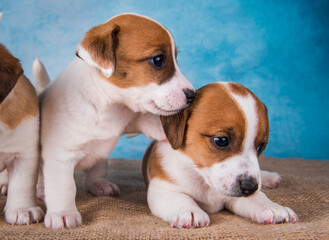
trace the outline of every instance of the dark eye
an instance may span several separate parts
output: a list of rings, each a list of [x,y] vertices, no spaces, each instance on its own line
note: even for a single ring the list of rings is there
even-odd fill
[[[263,151],[265,147],[265,143],[262,143],[258,145],[257,149],[257,153],[259,154]]]
[[[229,147],[230,141],[229,137],[223,136],[225,137],[213,137],[212,140],[216,147],[220,148],[221,149],[226,148],[228,145]]]
[[[160,66],[161,68],[164,63],[164,57],[163,55],[159,55],[157,56],[156,56],[152,58],[151,59],[151,63],[155,66],[159,68]]]

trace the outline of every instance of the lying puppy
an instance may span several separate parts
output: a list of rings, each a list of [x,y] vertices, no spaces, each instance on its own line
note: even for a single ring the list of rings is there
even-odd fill
[[[243,217],[249,218],[258,223],[270,223],[293,222],[297,221],[297,215],[290,209],[279,205],[268,199],[264,193],[260,191],[262,183],[265,177],[265,184],[270,187],[275,187],[280,179],[279,174],[260,171],[258,159],[267,145],[269,130],[267,112],[266,108],[254,94],[239,84],[233,83],[212,83],[198,90],[195,100],[188,108],[176,115],[167,117],[161,117],[162,123],[169,142],[153,142],[146,151],[143,161],[143,171],[144,179],[148,187],[147,197],[149,206],[153,214],[171,223],[174,228],[191,228],[208,226],[210,222],[208,213],[214,213],[226,208]]]
[[[37,178],[38,161],[39,131],[39,112],[37,95],[34,88],[27,78],[23,74],[23,70],[18,59],[13,56],[1,43],[0,46],[0,167],[1,183],[0,188],[1,194],[7,193],[7,184],[9,179],[8,194],[5,209],[5,217],[7,222],[11,224],[28,224],[42,220],[44,215],[43,211],[37,206],[35,196],[35,189]]]
[[[73,171],[85,169],[86,177],[85,189],[97,196],[117,195],[119,191],[118,187],[105,179],[106,173],[106,159],[123,133],[142,133],[151,138],[161,140],[166,138],[158,115],[172,115],[184,108],[194,99],[195,93],[191,83],[181,74],[176,61],[177,50],[172,36],[166,28],[149,18],[131,14],[125,14],[114,17],[105,23],[88,30],[76,51],[77,57],[69,65],[40,95],[41,111],[41,138],[46,209],[45,226],[49,228],[58,229],[67,227],[72,228],[81,224],[81,216],[76,207],[75,200],[76,188],[73,176]],[[37,60],[34,65],[34,74],[38,86],[48,82],[46,71]]]

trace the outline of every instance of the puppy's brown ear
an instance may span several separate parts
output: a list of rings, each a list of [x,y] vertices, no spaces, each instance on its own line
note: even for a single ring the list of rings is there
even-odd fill
[[[83,39],[76,49],[76,55],[82,59],[102,73],[105,77],[109,78],[113,74],[115,70],[116,62],[115,49],[118,43],[117,34],[120,30],[119,26],[108,23],[103,24],[99,25],[92,28],[86,33]]]
[[[18,59],[13,56],[1,43],[0,46],[0,104],[4,100],[14,87],[15,86],[17,82],[19,77],[23,74],[23,70],[20,63]]]
[[[187,125],[187,121],[189,116],[189,110],[185,109],[174,115],[168,116],[160,116],[160,117],[163,127],[165,133],[167,138],[173,149],[177,149],[181,147],[182,146],[184,141],[184,137]]]

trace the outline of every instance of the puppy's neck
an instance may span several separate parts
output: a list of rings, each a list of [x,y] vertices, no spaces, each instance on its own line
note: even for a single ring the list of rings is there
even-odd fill
[[[122,93],[122,90],[112,84],[104,79],[96,69],[90,66],[85,62],[81,59],[77,57],[72,62],[69,66],[69,68],[73,68],[69,71],[64,71],[68,74],[74,72],[76,76],[69,76],[69,78],[62,78],[65,79],[70,79],[75,86],[74,87],[86,98],[92,103],[97,105],[97,107],[103,108],[107,108],[114,104],[116,105],[123,104],[124,106],[124,97]]]

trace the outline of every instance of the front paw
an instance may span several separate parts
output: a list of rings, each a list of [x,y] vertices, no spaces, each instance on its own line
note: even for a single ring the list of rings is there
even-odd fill
[[[279,186],[281,182],[281,177],[278,173],[274,172],[262,171],[261,175],[262,181],[262,185],[264,188],[271,189],[275,188]]]
[[[287,207],[284,207],[274,203],[273,206],[258,209],[260,210],[252,216],[252,220],[255,222],[263,224],[274,224],[288,222],[296,222],[298,221],[298,217],[294,211]]]
[[[51,213],[46,214],[44,222],[46,227],[52,229],[62,229],[67,228],[71,229],[80,226],[82,223],[82,219],[80,214],[77,210],[73,212]]]
[[[37,223],[43,219],[44,217],[44,213],[42,209],[38,206],[34,207],[21,209],[7,210],[5,210],[5,216],[7,223],[14,225],[16,224],[19,225],[28,225],[31,223]]]
[[[86,190],[95,196],[118,196],[120,193],[119,187],[115,184],[110,182],[105,179],[103,179],[90,183],[86,183]]]
[[[205,212],[200,209],[201,210],[191,211],[181,213],[176,216],[170,221],[172,227],[180,229],[183,228],[188,228],[186,229],[195,228],[204,227],[208,226],[210,222],[210,218],[209,217]]]

